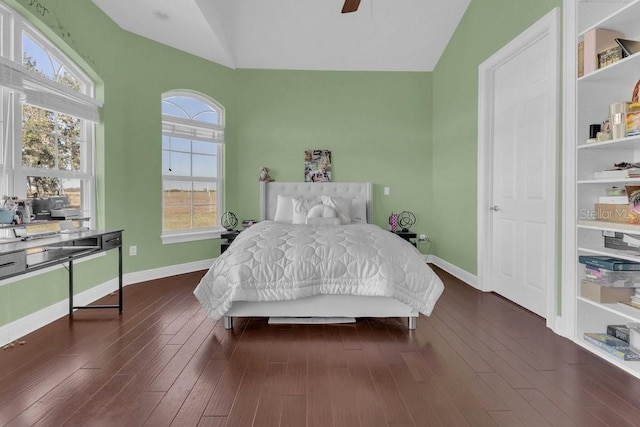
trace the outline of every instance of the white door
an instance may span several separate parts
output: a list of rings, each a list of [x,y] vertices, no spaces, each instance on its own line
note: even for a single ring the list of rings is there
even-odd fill
[[[556,265],[556,206],[555,202],[557,134],[557,61],[556,54],[557,38],[548,32],[525,41],[521,36],[495,55],[499,56],[484,78],[489,79],[490,90],[483,94],[487,121],[483,129],[487,138],[485,147],[491,154],[486,158],[491,167],[483,171],[488,183],[487,200],[479,200],[479,210],[484,209],[488,214],[485,246],[489,251],[485,260],[483,283],[485,289],[494,291],[535,313],[545,318],[554,313],[554,304]]]

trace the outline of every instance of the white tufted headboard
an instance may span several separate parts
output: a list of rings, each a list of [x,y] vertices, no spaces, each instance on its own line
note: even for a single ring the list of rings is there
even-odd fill
[[[323,195],[345,198],[358,199],[365,199],[367,208],[367,223],[371,223],[371,208],[372,186],[370,182],[365,183],[343,182],[260,182],[260,220],[274,220],[278,195],[292,197],[318,198]]]

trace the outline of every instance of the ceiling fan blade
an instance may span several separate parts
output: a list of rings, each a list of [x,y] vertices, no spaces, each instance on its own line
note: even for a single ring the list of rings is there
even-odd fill
[[[357,11],[358,8],[361,0],[345,0],[342,10],[342,13],[349,13]]]

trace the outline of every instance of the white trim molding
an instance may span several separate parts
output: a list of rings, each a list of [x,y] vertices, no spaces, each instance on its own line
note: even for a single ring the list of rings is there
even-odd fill
[[[557,155],[559,139],[558,121],[560,92],[559,87],[560,37],[560,15],[559,8],[555,8],[498,51],[479,66],[478,113],[478,155],[477,256],[477,288],[484,291],[494,291],[491,268],[493,255],[492,238],[493,234],[492,219],[489,209],[493,204],[492,196],[493,144],[494,101],[492,94],[494,90],[494,72],[503,64],[520,54],[523,50],[545,38],[548,38],[549,67],[553,74],[550,90],[556,96],[548,105],[547,121],[550,134],[545,137],[549,144],[546,154],[549,160],[549,170],[554,176],[558,175],[557,168]],[[544,238],[549,267],[544,279],[549,287],[546,291],[545,313],[548,327],[554,330],[557,316],[558,248],[557,226],[560,208],[557,199],[557,179],[550,179],[547,189],[547,209],[546,216],[548,231]]]
[[[68,300],[64,299],[27,316],[21,318],[0,327],[0,347],[10,343],[58,319],[68,315]],[[208,269],[213,264],[213,259],[208,259],[188,263],[131,273],[123,274],[123,286],[131,285],[156,279]],[[87,305],[117,290],[119,285],[116,277],[85,291],[74,295],[74,302],[78,305]],[[127,302],[125,297],[124,302],[124,311]],[[118,315],[114,309],[114,316]]]
[[[448,262],[434,255],[425,255],[426,262],[431,263],[476,289],[480,290],[478,283],[478,276],[468,272],[467,271]]]
[[[576,211],[577,213],[576,190],[576,158],[577,134],[576,130],[577,92],[577,55],[565,54],[563,58],[563,68],[564,72],[563,81],[563,130],[562,201],[562,247],[561,256],[563,260],[561,274],[561,319],[557,324],[556,333],[572,340],[576,340],[576,306],[577,302],[575,288],[577,281],[577,265],[574,261],[577,250]],[[574,52],[578,42],[576,34],[577,13],[575,0],[564,0],[563,16],[564,40],[564,52]]]

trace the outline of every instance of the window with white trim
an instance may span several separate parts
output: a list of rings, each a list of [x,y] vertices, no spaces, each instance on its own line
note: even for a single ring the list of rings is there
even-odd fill
[[[0,136],[0,190],[2,194],[26,198],[64,195],[69,197],[71,206],[80,209],[83,217],[93,217],[95,183],[93,161],[95,124],[99,121],[99,109],[101,105],[94,97],[94,82],[69,58],[19,14],[0,3]]]
[[[224,109],[215,101],[201,94],[188,91],[171,91],[162,95],[162,205],[163,212],[162,223],[162,243],[171,243],[216,237],[221,230],[219,225],[222,208],[222,154],[224,139]]]

